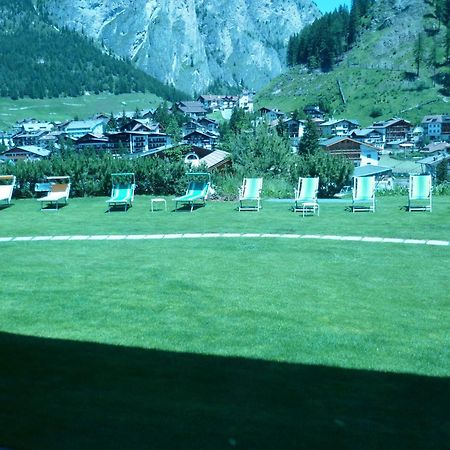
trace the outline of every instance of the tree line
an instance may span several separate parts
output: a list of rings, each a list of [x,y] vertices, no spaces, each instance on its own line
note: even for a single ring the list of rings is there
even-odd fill
[[[304,28],[299,32],[290,37],[287,49],[287,64],[291,66],[299,64],[303,64],[307,66],[311,69],[321,68],[325,72],[331,70],[336,60],[355,43],[360,30],[363,24],[363,19],[367,14],[370,8],[373,4],[375,0],[353,0],[350,10],[345,6],[341,6],[332,12],[324,14],[323,16]]]
[[[320,191],[320,196],[331,197],[349,182],[353,169],[353,164],[347,159],[331,155],[320,148],[318,142],[319,133],[316,125],[310,120],[306,123],[305,133],[299,147],[294,152],[286,129],[282,126],[272,128],[254,118],[256,117],[236,108],[230,121],[220,129],[222,137],[220,147],[231,154],[231,166],[213,173],[213,182],[219,197],[232,198],[236,196],[243,177],[259,176],[266,180],[265,195],[273,197],[284,197],[292,195],[292,191],[300,176],[320,176]],[[90,149],[76,151],[71,141],[62,142],[59,151],[55,150],[49,158],[34,162],[22,161],[0,165],[0,174],[14,174],[17,179],[16,197],[22,198],[33,197],[35,184],[44,180],[45,176],[60,175],[70,175],[72,183],[71,196],[102,196],[109,195],[111,188],[111,174],[119,172],[135,172],[137,183],[136,194],[159,195],[181,194],[187,185],[186,173],[189,169],[184,162],[185,149],[180,146],[174,148],[163,155],[144,158],[130,159],[124,156],[118,157],[106,151],[97,151]],[[199,167],[194,171],[205,171],[207,167]]]
[[[80,96],[87,92],[97,94],[101,92],[111,92],[117,94],[136,92],[152,92],[171,101],[179,100],[187,96],[133,66],[130,61],[117,57],[97,44],[93,40],[66,28],[58,29],[50,23],[44,12],[38,13],[34,8],[30,0],[0,0],[0,52],[2,59],[0,66],[0,96],[15,99],[26,97],[35,98],[43,98],[65,96]]]

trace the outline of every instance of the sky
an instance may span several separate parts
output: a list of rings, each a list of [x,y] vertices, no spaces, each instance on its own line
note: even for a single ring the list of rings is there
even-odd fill
[[[350,9],[351,1],[352,0],[314,0],[317,5],[322,12],[323,13],[330,12],[334,10],[341,5],[347,5]]]

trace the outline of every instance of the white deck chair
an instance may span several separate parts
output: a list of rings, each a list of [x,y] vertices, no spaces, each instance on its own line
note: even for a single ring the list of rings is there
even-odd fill
[[[354,177],[353,195],[352,202],[352,212],[361,211],[368,211],[375,212],[375,176],[369,176],[365,177]]]
[[[0,184],[0,204],[8,205],[11,203],[12,195],[15,186],[16,178],[14,175],[4,175],[0,176],[0,182],[3,184]]]
[[[263,178],[244,178],[242,186],[239,189],[239,204],[238,211],[252,210],[257,211],[261,208],[261,194],[263,182]]]
[[[319,209],[319,205],[317,201],[317,197],[319,185],[319,177],[299,177],[297,189],[294,190],[294,212],[302,212],[303,216],[309,213],[315,214],[316,210],[318,215],[320,214]]]
[[[432,211],[432,180],[431,175],[410,175],[409,184],[408,207],[408,211]]]

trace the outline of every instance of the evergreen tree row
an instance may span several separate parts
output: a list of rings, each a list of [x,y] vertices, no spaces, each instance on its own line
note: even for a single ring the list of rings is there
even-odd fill
[[[375,0],[353,0],[350,11],[346,6],[341,6],[333,12],[324,15],[309,25],[302,29],[300,33],[295,34],[289,39],[287,51],[287,64],[291,66],[299,64],[303,64],[312,69],[320,68],[324,71],[328,71],[332,69],[333,65],[338,58],[353,45],[357,37],[362,24],[362,19],[368,12]]]
[[[94,93],[107,92],[118,94],[136,92],[151,92],[174,102],[186,96],[174,88],[164,84],[133,66],[131,62],[116,57],[97,45],[93,40],[68,29],[58,29],[50,24],[44,13],[35,10],[30,0],[0,0],[0,52],[2,59],[0,66],[0,96],[15,99],[26,97],[39,98],[82,95],[86,92]]]

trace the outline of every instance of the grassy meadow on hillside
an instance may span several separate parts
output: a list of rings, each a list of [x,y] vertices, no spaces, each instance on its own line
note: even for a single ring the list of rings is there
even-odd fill
[[[41,120],[55,121],[72,120],[76,117],[83,119],[90,117],[97,113],[104,113],[109,115],[111,112],[118,113],[124,111],[133,111],[137,108],[141,109],[148,108],[156,108],[163,100],[155,95],[148,93],[123,94],[117,95],[106,93],[97,95],[85,95],[81,97],[72,97],[45,99],[26,99],[12,100],[8,98],[0,98],[0,128],[5,130],[11,127],[16,121],[28,118],[35,118]]]

